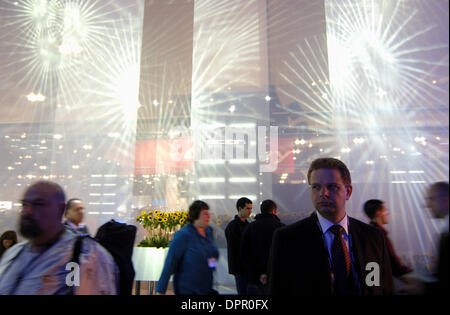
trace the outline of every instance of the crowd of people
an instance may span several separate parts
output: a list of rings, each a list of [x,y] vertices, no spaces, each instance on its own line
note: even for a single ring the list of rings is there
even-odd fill
[[[429,187],[426,197],[427,204],[433,217],[447,219],[447,225],[441,236],[439,255],[433,281],[425,282],[411,276],[413,270],[402,262],[396,253],[384,225],[388,224],[388,210],[383,200],[369,199],[362,208],[371,222],[367,224],[347,215],[346,204],[353,192],[350,172],[342,161],[332,158],[320,158],[313,161],[308,172],[308,182],[311,187],[311,199],[316,211],[311,216],[286,226],[277,216],[277,204],[272,200],[264,200],[260,206],[260,212],[252,223],[248,220],[253,209],[253,202],[245,196],[236,201],[236,216],[226,225],[225,234],[227,242],[228,270],[235,279],[237,295],[389,295],[398,293],[405,294],[439,294],[448,292],[448,213],[449,203],[448,182],[435,183]],[[216,261],[218,253],[206,220],[201,220],[192,209],[199,208],[209,211],[209,206],[201,201],[195,201],[190,208],[191,224],[175,234],[156,291],[160,294],[165,294],[170,275],[174,275],[175,294],[217,294],[213,287],[212,274],[216,266],[210,260]],[[394,289],[394,276],[405,284],[399,291]],[[199,228],[199,221],[205,229],[207,233]]]
[[[320,158],[312,161],[307,175],[311,198],[315,211],[308,217],[289,225],[283,224],[277,216],[278,207],[275,201],[268,199],[260,203],[260,212],[252,223],[248,221],[254,205],[250,199],[243,197],[236,201],[237,214],[227,225],[225,231],[228,259],[228,273],[234,276],[238,295],[390,295],[398,292],[406,294],[448,294],[448,232],[449,182],[438,182],[429,187],[425,197],[426,203],[433,217],[446,220],[447,224],[440,236],[438,258],[433,281],[424,282],[413,277],[413,270],[402,262],[396,253],[384,225],[388,224],[389,211],[382,200],[374,199],[366,201],[362,208],[371,222],[367,224],[347,215],[347,203],[351,197],[353,190],[350,172],[343,162],[334,158]],[[27,241],[18,243],[15,231],[7,231],[1,236],[0,249],[0,294],[121,294],[119,281],[120,275],[116,257],[94,238],[86,237],[81,241],[82,249],[74,260],[75,247],[80,246],[80,236],[90,233],[82,223],[84,206],[82,199],[71,199],[65,202],[65,193],[59,185],[45,180],[32,185],[25,191],[22,201],[23,207],[19,222],[19,232]],[[188,224],[176,232],[171,242],[161,275],[156,287],[156,294],[166,294],[169,282],[172,276],[174,293],[178,295],[211,295],[218,294],[214,287],[214,273],[217,268],[219,254],[209,222],[209,204],[197,199],[189,207]],[[403,282],[404,286],[398,291],[394,290],[394,277]]]

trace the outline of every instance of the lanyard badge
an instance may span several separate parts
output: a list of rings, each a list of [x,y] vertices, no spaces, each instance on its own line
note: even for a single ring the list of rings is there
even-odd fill
[[[208,264],[209,268],[214,269],[217,267],[217,260],[214,258],[208,258]]]

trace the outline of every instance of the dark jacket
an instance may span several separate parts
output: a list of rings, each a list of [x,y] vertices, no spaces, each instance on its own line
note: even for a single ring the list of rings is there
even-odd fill
[[[123,223],[114,220],[110,220],[98,228],[95,238],[104,248],[108,250],[113,257],[116,264],[119,270],[119,295],[132,295],[132,291],[135,274],[135,271],[132,260],[132,256],[137,229],[136,226]]]
[[[225,234],[227,242],[228,263],[229,273],[235,275],[246,274],[247,272],[245,265],[242,260],[240,252],[241,242],[242,235],[245,229],[249,224],[247,220],[243,222],[240,218],[236,215],[234,219],[227,226],[225,230]]]
[[[274,234],[269,261],[268,273],[269,286],[268,290],[269,294],[284,295],[332,295],[332,287],[330,267],[328,257],[328,251],[324,242],[322,233],[319,227],[317,216],[314,212],[311,216],[293,224],[277,229]],[[354,218],[348,217],[349,223],[349,233],[352,239],[355,262],[355,267],[360,285],[362,295],[380,295],[393,293],[393,282],[389,256],[383,235],[379,230]],[[371,278],[373,269],[366,270],[367,265],[372,262],[377,263],[379,267],[379,286],[367,286],[366,277]]]
[[[259,214],[255,217],[255,221],[248,225],[243,234],[241,244],[241,256],[248,272],[248,277],[249,283],[261,285],[259,279],[262,274],[267,274],[267,266],[273,234],[276,229],[285,226],[285,224],[281,223],[278,217],[273,214]]]
[[[394,277],[400,277],[408,273],[412,273],[412,269],[402,263],[400,259],[395,252],[393,245],[388,236],[388,232],[381,226],[374,222],[370,222],[371,225],[379,229],[383,234],[384,235],[389,254],[391,263],[392,271]]]
[[[448,296],[449,290],[449,236],[449,232],[447,231],[441,234],[439,244],[438,255],[438,259],[435,274],[434,274],[437,280],[438,281],[427,283],[425,287],[425,294],[434,295],[444,295]]]

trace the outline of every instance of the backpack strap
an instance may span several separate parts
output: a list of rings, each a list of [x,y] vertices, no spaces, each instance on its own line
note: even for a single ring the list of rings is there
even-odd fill
[[[82,247],[82,243],[83,239],[88,238],[90,238],[91,237],[87,234],[81,234],[77,236],[77,237],[74,245],[72,259],[71,257],[71,262],[73,262],[79,264],[79,259],[81,252]],[[73,295],[75,295],[75,287],[72,287],[70,294]]]
[[[83,239],[89,238],[95,240],[88,234],[81,234],[79,235],[78,235],[74,245],[73,254],[71,261],[72,262],[79,263],[79,259],[81,252],[82,247],[82,243]]]
[[[71,261],[72,262],[79,263],[79,258],[81,251],[81,249],[82,239],[85,237],[82,235],[79,236],[78,235],[74,245],[73,254]]]

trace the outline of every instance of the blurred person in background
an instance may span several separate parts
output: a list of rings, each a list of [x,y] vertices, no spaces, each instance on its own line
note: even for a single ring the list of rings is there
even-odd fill
[[[409,274],[414,270],[403,264],[401,260],[396,253],[393,246],[392,242],[388,236],[388,232],[382,227],[389,223],[389,212],[384,202],[380,200],[376,199],[370,199],[364,203],[363,207],[365,214],[369,217],[370,221],[369,224],[379,229],[384,235],[390,258],[393,276],[403,281],[407,281],[407,278],[402,276]]]
[[[228,264],[229,274],[234,275],[238,295],[243,295],[247,294],[248,279],[246,267],[241,256],[241,243],[242,235],[245,229],[249,224],[248,220],[252,211],[252,201],[245,197],[241,197],[236,204],[236,210],[238,211],[233,220],[229,222],[225,230],[227,245]]]
[[[174,234],[174,236],[170,243],[169,249],[160,278],[158,282],[155,290],[157,294],[165,294],[171,275],[174,275],[173,279],[174,291],[175,295],[213,295],[218,293],[213,288],[213,272],[216,270],[219,253],[214,240],[212,228],[208,226],[210,217],[208,204],[200,200],[196,200],[189,206],[188,223]]]
[[[434,272],[436,280],[435,282],[429,284],[427,287],[426,293],[433,294],[448,294],[449,290],[449,262],[448,258],[449,248],[449,184],[448,182],[436,182],[428,188],[426,196],[426,205],[430,210],[433,217],[444,221],[444,226],[441,232],[438,247],[438,261]]]
[[[77,233],[84,234],[90,234],[86,225],[82,223],[84,216],[84,208],[85,210],[84,204],[82,200],[77,198],[73,198],[69,200],[68,199],[66,207],[64,225],[68,228]]]
[[[61,221],[66,207],[64,190],[57,184],[47,181],[40,181],[27,188],[22,199],[22,209],[19,219],[19,232],[26,240],[17,244],[5,252],[0,264],[0,295],[58,295],[81,294],[117,294],[118,270],[111,255],[97,242],[93,238],[86,237],[79,241],[81,236],[65,228]],[[74,259],[75,244],[79,244],[80,255]]]
[[[429,279],[428,277],[416,279],[416,281],[402,288],[402,293],[411,294],[444,295],[448,295],[449,291],[449,262],[448,258],[449,250],[449,245],[448,241],[449,235],[449,183],[443,181],[434,183],[427,188],[425,195],[425,199],[426,205],[432,218],[442,220],[444,225],[440,233],[438,244],[438,252],[437,263],[434,267],[432,279]]]
[[[248,281],[247,294],[252,295],[261,295],[266,294],[267,274],[267,267],[273,235],[276,229],[284,226],[277,215],[277,204],[272,200],[267,199],[262,202],[260,207],[261,213],[256,215],[255,221],[248,225],[243,234],[241,244],[241,256],[248,272]]]
[[[17,243],[17,233],[14,231],[10,230],[5,232],[0,236],[0,260],[6,250],[11,247]]]

